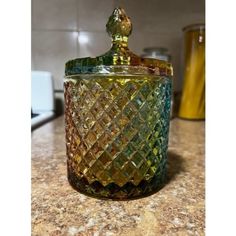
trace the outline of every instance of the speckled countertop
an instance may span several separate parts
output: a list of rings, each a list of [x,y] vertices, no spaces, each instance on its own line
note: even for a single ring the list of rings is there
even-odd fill
[[[90,198],[75,191],[67,182],[65,146],[64,135],[64,118],[60,117],[53,121],[32,132],[32,236],[42,236],[46,235],[53,236],[108,236],[117,235],[121,236],[125,235],[134,236],[153,236],[164,235],[168,236],[191,235],[204,235],[205,210],[204,167],[204,136],[205,130],[203,121],[188,121],[177,119],[171,120],[170,136],[168,158],[168,183],[158,192],[148,197],[131,201],[107,201]]]

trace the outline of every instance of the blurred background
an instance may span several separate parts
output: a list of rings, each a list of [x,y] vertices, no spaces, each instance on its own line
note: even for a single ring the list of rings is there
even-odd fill
[[[168,54],[168,58],[174,66],[174,97],[180,95],[183,88],[184,67],[183,52],[184,45],[183,28],[188,25],[205,22],[205,0],[149,0],[145,1],[141,0],[126,0],[124,1],[114,0],[32,0],[32,71],[44,71],[49,72],[48,76],[49,80],[48,85],[51,89],[51,79],[54,99],[48,108],[54,111],[54,117],[63,114],[63,79],[65,62],[71,59],[79,57],[97,56],[109,50],[111,43],[110,39],[105,30],[106,23],[114,8],[120,6],[124,8],[127,14],[131,19],[133,26],[133,31],[129,41],[129,48],[138,55],[151,54],[150,50],[143,51],[144,48],[155,47],[160,47],[165,48],[164,53]],[[32,107],[31,113],[41,113],[35,107]],[[37,88],[32,89],[32,96]],[[40,97],[34,98],[40,100]],[[31,77],[39,76],[38,74]],[[47,88],[47,81],[45,85]]]

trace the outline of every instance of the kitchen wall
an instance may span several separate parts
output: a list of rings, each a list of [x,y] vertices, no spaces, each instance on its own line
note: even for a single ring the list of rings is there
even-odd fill
[[[110,45],[110,40],[105,30],[105,25],[115,6],[123,6],[133,22],[133,31],[129,41],[129,46],[131,50],[140,55],[144,47],[157,46],[167,47],[171,55],[174,68],[174,87],[175,91],[180,91],[182,86],[181,66],[182,38],[182,28],[189,24],[204,22],[205,12],[205,0],[145,0],[79,0],[32,0],[32,70],[44,70],[52,72],[54,78],[56,94],[57,97],[63,98],[62,92],[63,86],[64,65],[67,60],[78,57],[95,56],[103,53],[109,49]]]

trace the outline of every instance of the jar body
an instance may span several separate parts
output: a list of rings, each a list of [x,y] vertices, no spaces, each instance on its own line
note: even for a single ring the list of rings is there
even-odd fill
[[[65,95],[65,114],[66,136],[68,179],[71,185],[80,192],[99,198],[126,199],[136,198],[149,193],[161,187],[164,181],[166,173],[166,167],[170,113],[171,91],[171,78],[149,75],[75,75],[66,78],[64,83]]]
[[[184,83],[179,112],[179,117],[189,119],[205,119],[205,29],[203,24],[199,26],[193,26],[187,27],[184,31]]]

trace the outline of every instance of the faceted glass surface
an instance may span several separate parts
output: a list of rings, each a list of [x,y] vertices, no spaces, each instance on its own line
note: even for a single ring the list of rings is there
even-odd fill
[[[124,199],[135,198],[141,195],[147,194],[161,187],[165,178],[168,140],[170,106],[171,94],[171,79],[164,77],[144,75],[140,76],[128,75],[117,75],[113,76],[107,75],[82,75],[67,77],[64,82],[65,94],[65,111],[66,141],[68,161],[68,179],[72,186],[79,191],[92,196],[102,198]]]

